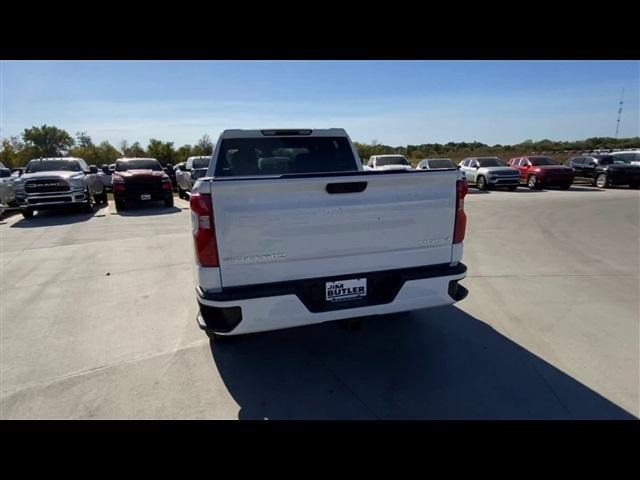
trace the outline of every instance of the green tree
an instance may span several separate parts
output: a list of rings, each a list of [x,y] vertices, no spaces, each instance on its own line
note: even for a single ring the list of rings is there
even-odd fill
[[[192,150],[194,155],[200,156],[211,155],[213,152],[213,144],[208,134],[204,134],[201,138],[197,143],[195,147],[194,146]]]
[[[115,163],[116,159],[121,157],[120,152],[107,141],[103,141],[96,147],[97,156],[97,160],[96,165],[108,164]]]
[[[53,126],[43,125],[39,127],[34,126],[23,131],[22,136],[26,146],[31,148],[36,156],[49,157],[65,155],[74,144],[74,140],[66,131]]]
[[[86,132],[82,131],[84,132],[77,132],[76,135],[76,146],[79,148],[90,148],[94,146],[94,145],[90,136],[86,134]]]
[[[121,148],[122,154],[126,157],[132,158],[137,157],[145,157],[146,153],[145,149],[141,146],[139,142],[135,142],[129,147],[127,147],[127,142],[123,141],[121,144]]]
[[[182,146],[176,150],[174,159],[176,163],[184,162],[187,158],[191,156],[195,156],[194,149],[191,145],[187,144]]]
[[[90,165],[96,165],[100,163],[99,153],[90,136],[85,133],[87,132],[76,132],[76,138],[75,147],[69,150],[68,154],[72,156],[82,158]]]
[[[149,157],[157,159],[161,164],[165,165],[168,163],[174,163],[175,151],[173,146],[173,142],[163,142],[159,140],[155,139],[150,139],[149,144],[147,148],[147,154]]]
[[[15,146],[11,140],[5,137],[2,141],[0,152],[0,161],[5,167],[10,168],[14,168],[20,166],[20,161],[19,150],[15,148]]]

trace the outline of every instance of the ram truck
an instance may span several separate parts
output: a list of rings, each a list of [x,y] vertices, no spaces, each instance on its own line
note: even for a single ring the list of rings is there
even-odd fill
[[[82,158],[68,157],[56,157],[52,158],[42,158],[30,160],[25,169],[24,174],[14,180],[15,195],[24,219],[32,218],[35,211],[77,208],[89,213],[93,211],[93,202],[107,204],[107,195],[98,170],[95,165],[88,166]]]
[[[116,210],[122,211],[132,204],[142,202],[162,201],[165,207],[174,207],[171,179],[164,171],[159,161],[153,158],[139,158],[123,158],[117,159],[112,177],[112,187]]]
[[[458,282],[466,276],[466,266],[461,262],[466,224],[464,198],[468,189],[462,173],[456,169],[413,171],[364,171],[350,138],[343,129],[310,130],[224,130],[216,144],[206,176],[196,180],[190,199],[199,326],[212,338],[306,325],[329,321],[406,311],[451,304],[464,298],[469,292]]]

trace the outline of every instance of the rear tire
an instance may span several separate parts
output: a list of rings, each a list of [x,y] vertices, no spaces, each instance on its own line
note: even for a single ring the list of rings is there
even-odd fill
[[[599,174],[598,174],[595,180],[595,186],[602,189],[608,187],[609,183],[607,175],[603,173]]]
[[[560,188],[564,190],[568,190],[571,186],[571,184],[563,184],[565,185],[561,185]]]
[[[181,187],[179,185],[178,188],[178,195],[180,199],[185,199],[185,194]]]
[[[632,189],[638,189],[640,187],[640,183],[633,183],[629,185],[629,188]]]
[[[120,211],[125,210],[125,205],[124,201],[115,199],[115,207],[117,211]]]
[[[509,186],[508,189],[510,191],[515,191],[517,188],[517,186]]]
[[[34,211],[30,209],[22,209],[21,212],[23,216],[24,219],[30,219],[33,217],[34,213]]]
[[[486,180],[484,176],[478,176],[476,180],[476,186],[478,190],[482,191],[486,191],[487,189],[487,185]]]
[[[170,208],[174,206],[174,199],[172,194],[171,196],[166,199],[165,198],[164,205],[166,208]]]

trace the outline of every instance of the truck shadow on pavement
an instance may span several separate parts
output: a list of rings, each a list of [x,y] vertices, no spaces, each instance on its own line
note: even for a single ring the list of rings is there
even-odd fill
[[[87,213],[72,209],[60,210],[37,211],[31,219],[26,219],[22,218],[10,226],[10,228],[32,228],[65,225],[88,221],[95,216],[104,216],[104,211],[108,205],[101,204],[99,205],[94,205],[93,209],[91,213]]]
[[[351,333],[339,328],[335,322],[299,328],[229,338],[211,343],[211,352],[219,373],[229,392],[240,407],[239,419],[636,419],[631,414],[458,308],[453,306],[402,314],[365,318],[363,330]]]
[[[182,209],[175,206],[169,207],[142,204],[140,205],[133,205],[126,208],[128,209],[116,211],[114,206],[111,210],[111,215],[119,215],[125,217],[153,216],[177,213],[182,211]]]

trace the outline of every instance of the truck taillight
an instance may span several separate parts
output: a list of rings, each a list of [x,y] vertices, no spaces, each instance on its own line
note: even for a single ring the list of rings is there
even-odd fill
[[[121,192],[125,191],[125,184],[124,179],[117,177],[113,179],[112,184],[114,193],[115,192]]]
[[[192,224],[192,231],[194,239],[195,254],[199,265],[205,267],[219,267],[219,262],[218,251],[216,242],[211,195],[198,193],[192,193],[190,197],[190,204]]]
[[[453,240],[453,244],[462,243],[465,237],[466,225],[466,215],[464,211],[464,198],[468,192],[468,185],[465,179],[461,180],[458,180],[456,184],[456,207]]]

